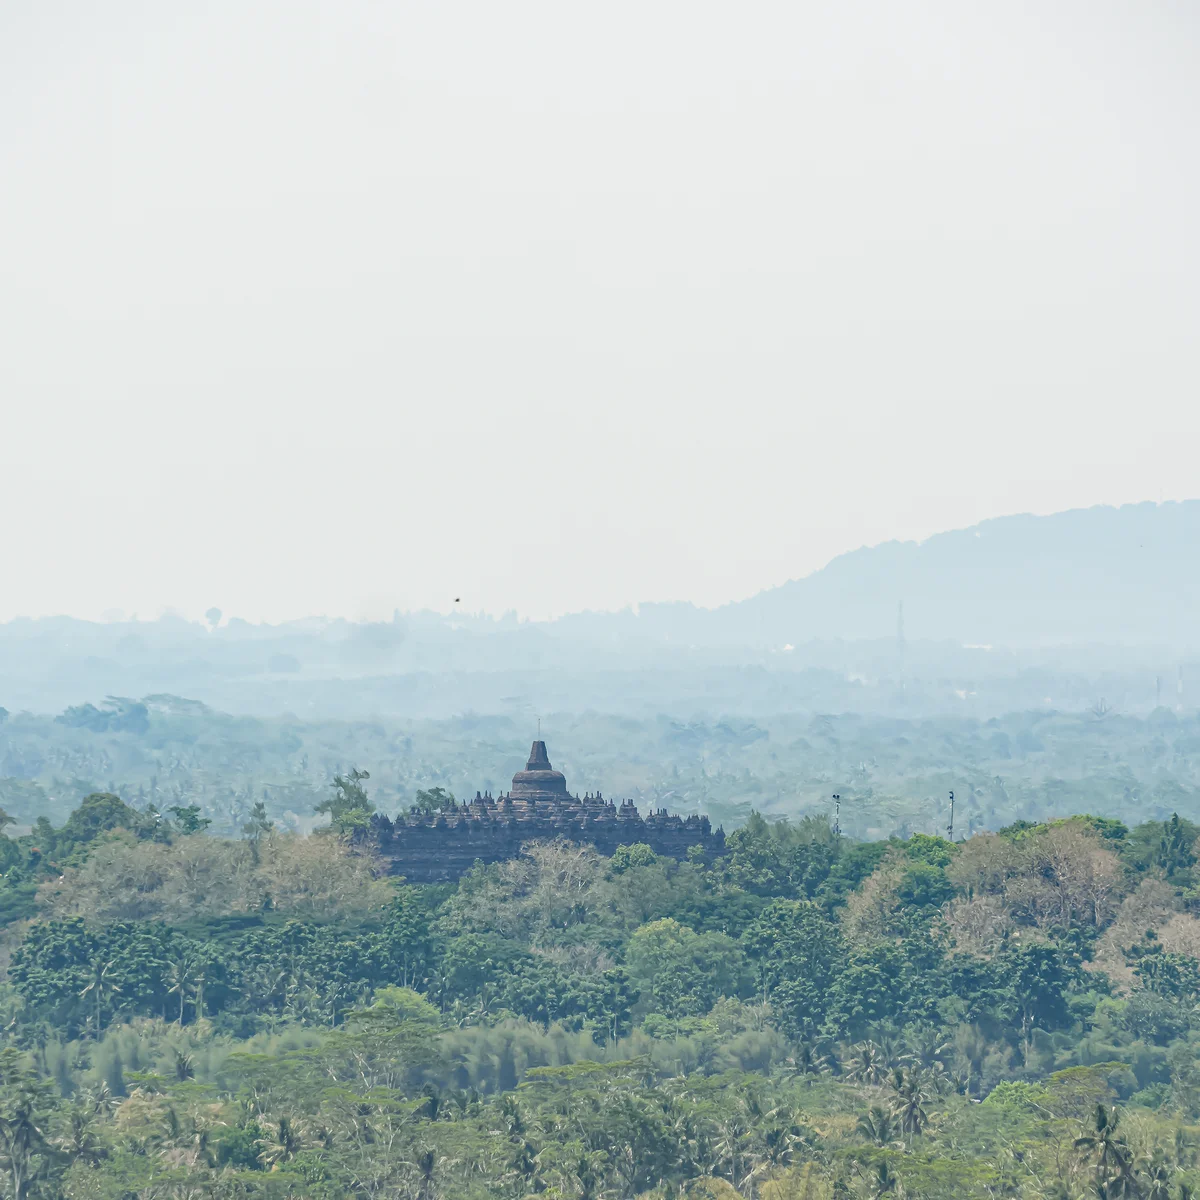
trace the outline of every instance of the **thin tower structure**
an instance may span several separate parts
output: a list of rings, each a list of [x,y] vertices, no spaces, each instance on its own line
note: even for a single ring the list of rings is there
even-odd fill
[[[840,794],[834,794],[832,797],[835,802],[835,810],[834,833],[835,837],[840,837]]]
[[[950,810],[949,813],[949,820],[947,830],[947,840],[953,843],[954,812],[955,800],[955,795],[953,789],[949,793]]]

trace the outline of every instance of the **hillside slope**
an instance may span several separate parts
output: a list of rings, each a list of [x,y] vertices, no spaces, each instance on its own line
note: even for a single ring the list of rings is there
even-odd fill
[[[1020,515],[993,519],[967,529],[939,534],[923,542],[891,542],[841,555],[819,571],[689,621],[695,631],[726,641],[797,645],[815,638],[874,638],[896,633],[898,605],[904,603],[906,637],[1027,646],[1086,643],[1200,645],[1200,499],[1181,502],[1081,509],[1047,516]],[[641,617],[654,624],[658,615],[645,606]]]

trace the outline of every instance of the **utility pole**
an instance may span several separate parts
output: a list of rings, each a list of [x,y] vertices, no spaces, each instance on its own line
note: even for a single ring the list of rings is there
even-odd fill
[[[835,810],[834,833],[835,837],[840,837],[840,794],[834,794],[832,798],[835,802]]]
[[[949,821],[947,832],[947,840],[953,843],[954,810],[955,800],[955,795],[953,789],[949,793],[950,808]]]

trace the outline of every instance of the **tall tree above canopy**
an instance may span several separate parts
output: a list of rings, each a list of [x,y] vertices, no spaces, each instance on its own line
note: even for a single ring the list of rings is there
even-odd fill
[[[59,830],[55,831],[53,847],[46,849],[60,859],[67,857],[77,850],[86,847],[102,834],[117,829],[126,829],[143,838],[152,832],[152,821],[128,805],[117,795],[106,792],[88,794]]]
[[[331,785],[333,794],[317,805],[314,811],[318,814],[328,813],[331,819],[331,825],[338,833],[347,833],[366,824],[375,807],[362,784],[371,777],[369,772],[352,767],[348,773],[335,775]]]

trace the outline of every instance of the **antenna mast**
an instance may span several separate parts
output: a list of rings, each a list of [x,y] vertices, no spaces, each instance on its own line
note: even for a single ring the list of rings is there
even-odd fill
[[[954,809],[955,799],[955,795],[953,789],[949,793],[950,809],[949,822],[947,830],[947,840],[953,842]]]

